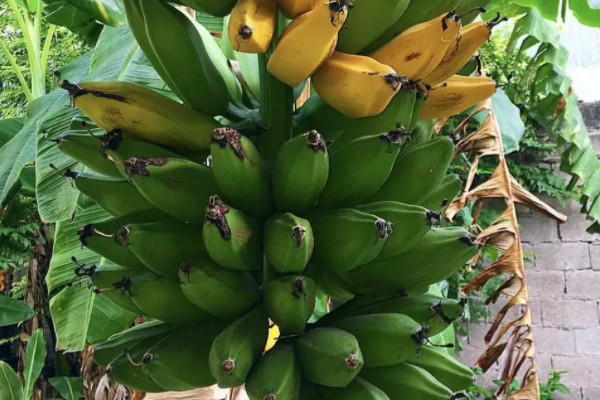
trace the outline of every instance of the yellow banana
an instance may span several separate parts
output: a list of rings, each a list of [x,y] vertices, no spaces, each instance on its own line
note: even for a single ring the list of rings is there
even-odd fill
[[[406,76],[412,80],[419,80],[430,74],[439,64],[448,48],[458,35],[461,25],[461,18],[457,13],[451,12],[442,15],[430,21],[413,26],[383,46],[371,53],[371,57],[384,64],[391,66],[397,74]]]
[[[440,63],[433,72],[423,79],[429,85],[434,86],[441,83],[459,72],[477,51],[489,38],[493,27],[503,20],[497,18],[488,22],[474,22],[461,29],[460,33],[449,47]]]
[[[277,5],[276,0],[239,0],[236,5],[231,14],[228,25],[228,32],[231,45],[234,50],[247,53],[265,53],[270,46],[274,34],[277,16]]]
[[[292,19],[301,14],[313,9],[318,2],[317,0],[277,0],[278,5],[281,12],[286,18]]]
[[[327,103],[340,112],[352,118],[360,118],[378,115],[386,108],[400,88],[402,81],[409,81],[403,77],[399,77],[392,67],[382,64],[371,57],[335,52],[322,66],[313,77],[314,88]]]
[[[493,95],[496,91],[497,87],[496,82],[490,78],[486,77],[468,77],[455,75],[431,90],[420,115],[420,119],[428,119],[448,117],[462,112]]]
[[[143,86],[125,82],[87,82],[76,84],[72,84],[65,80],[61,82],[61,87],[69,92],[74,105],[86,114],[99,127],[106,131],[111,132],[121,130],[130,138],[149,142],[165,147],[183,155],[195,155],[209,152],[212,133],[219,125],[212,117],[194,110]]]
[[[310,11],[296,17],[287,27],[282,34],[269,60],[267,67],[268,71],[278,79],[292,87],[297,86],[312,75],[325,60],[331,55],[337,41],[337,34],[346,20],[348,9],[348,0],[336,0],[326,2],[319,0],[319,4]]]

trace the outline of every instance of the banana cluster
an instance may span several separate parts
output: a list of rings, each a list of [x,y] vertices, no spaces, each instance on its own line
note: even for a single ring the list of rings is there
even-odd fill
[[[447,173],[456,148],[448,138],[432,136],[433,119],[459,113],[494,93],[495,83],[487,78],[456,75],[488,36],[493,23],[474,23],[462,28],[462,16],[452,10],[420,21],[372,50],[368,48],[382,36],[408,22],[409,0],[301,1],[279,0],[180,0],[181,4],[216,15],[229,15],[227,41],[236,52],[268,53],[266,70],[290,87],[303,84],[310,76],[316,93],[294,114],[293,136],[280,147],[274,159],[266,160],[256,133],[222,117],[234,106],[249,107],[248,95],[213,37],[201,25],[165,1],[125,0],[127,15],[135,37],[161,77],[184,104],[142,86],[123,82],[60,82],[76,106],[92,120],[87,132],[71,131],[55,140],[59,149],[88,168],[85,173],[65,172],[75,187],[113,217],[83,226],[78,231],[80,243],[103,258],[97,266],[76,266],[77,276],[88,275],[97,294],[144,318],[145,322],[118,334],[95,348],[95,359],[118,382],[144,392],[180,391],[217,384],[224,389],[244,385],[251,400],[345,400],[454,399],[473,382],[473,374],[430,340],[462,315],[464,303],[435,294],[436,284],[454,274],[476,255],[479,249],[466,229],[440,226],[440,214],[461,189],[460,179]],[[319,292],[341,304],[317,320],[314,316]],[[279,12],[293,20],[283,28]],[[186,52],[185,63],[176,53]]]

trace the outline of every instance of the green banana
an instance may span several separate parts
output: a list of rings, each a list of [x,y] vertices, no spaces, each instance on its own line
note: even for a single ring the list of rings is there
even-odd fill
[[[287,211],[295,213],[303,213],[316,204],[326,184],[329,173],[329,157],[324,138],[315,130],[311,130],[290,140],[283,144],[278,153],[273,168],[272,181],[273,195],[276,208],[281,211]]]
[[[300,135],[313,130],[321,134],[328,144],[333,142],[343,131],[347,125],[356,121],[361,121],[362,119],[357,120],[344,115],[329,105],[316,93],[311,95],[307,102],[301,107],[298,113],[294,118],[294,131],[295,135]],[[370,119],[375,117],[364,118]]]
[[[347,331],[356,337],[363,355],[365,368],[389,366],[404,362],[418,352],[428,337],[428,329],[420,325],[409,317],[402,314],[390,313],[388,314],[374,314],[353,316],[330,322],[332,326]]]
[[[176,90],[176,86],[156,55],[146,33],[145,21],[140,4],[140,0],[123,0],[123,3],[128,24],[137,42],[152,66],[171,90]]]
[[[441,183],[454,155],[454,144],[445,137],[439,137],[428,142],[411,148],[399,155],[388,179],[381,189],[370,198],[370,202],[390,200],[411,204],[417,204],[422,200]]]
[[[289,275],[276,278],[267,283],[263,289],[263,300],[266,308],[271,319],[279,328],[283,334],[297,334],[303,332],[308,321],[314,311],[316,299],[316,284],[312,278],[295,275]]]
[[[345,53],[358,54],[374,40],[391,28],[404,13],[409,5],[410,0],[394,0],[390,2],[389,0],[353,0],[354,5],[353,8],[344,24],[344,28],[340,31],[337,50]]]
[[[340,209],[338,210],[320,210],[311,212],[307,218],[311,224],[315,238],[315,246],[312,261],[321,268],[334,272],[347,271],[370,262],[376,258],[391,233],[391,223],[375,215],[365,213],[352,209]]]
[[[430,193],[419,203],[424,207],[430,208],[434,210],[444,210],[456,197],[460,192],[462,188],[462,181],[458,175],[451,174],[453,175],[447,175],[442,181],[439,186]]]
[[[145,269],[128,268],[116,265],[107,264],[103,261],[99,266],[93,266],[91,277],[92,282],[98,295],[103,296],[123,308],[133,313],[140,315],[142,312],[132,301],[130,295],[120,288],[121,283],[126,281],[135,275],[146,272]]]
[[[218,192],[212,169],[206,166],[182,159],[164,158],[131,158],[124,162],[126,172],[142,195],[158,208],[168,214],[185,222],[200,223],[204,220],[204,208],[208,203],[209,197]]]
[[[434,222],[439,220],[440,216],[422,207],[414,205],[391,201],[383,201],[381,202],[373,203],[357,206],[356,209],[362,212],[379,216],[392,224],[392,233],[384,244],[376,260],[382,260],[394,257],[409,249],[424,236],[431,227]]]
[[[219,318],[227,320],[232,320],[239,317],[259,302],[261,293],[259,287],[250,274],[243,272],[231,271],[220,267],[210,260],[206,258],[182,266],[179,272],[179,277],[181,284],[181,289],[189,301]]]
[[[218,186],[225,200],[250,215],[260,217],[267,215],[272,208],[272,203],[270,191],[269,174],[258,150],[251,141],[232,128],[219,128],[214,131],[211,147],[211,153],[214,176]]]
[[[440,15],[454,10],[461,0],[444,0],[427,2],[412,0],[401,17],[388,29],[371,42],[363,51],[363,54],[368,54],[387,43],[409,28],[418,24],[431,20]]]
[[[126,180],[99,176],[82,173],[74,173],[67,171],[66,175],[72,178],[75,186],[79,191],[93,200],[111,215],[120,215],[157,209],[146,198],[139,193],[136,187]]]
[[[384,391],[388,396],[390,400],[419,399],[420,400],[453,400],[461,397],[455,397],[451,390],[438,381],[429,373],[423,369],[406,363],[402,363],[394,366],[364,369],[361,376]]]
[[[261,224],[255,219],[246,215],[240,211],[232,208],[222,202],[217,195],[210,197],[208,208],[206,210],[206,219],[203,229],[203,236],[206,249],[211,258],[224,268],[241,271],[250,271],[258,269],[262,261]]]
[[[325,324],[333,320],[348,317],[354,315],[363,315],[385,313],[396,313],[403,314],[409,317],[419,324],[428,327],[430,336],[435,335],[443,331],[455,320],[461,317],[464,311],[464,302],[462,301],[434,296],[425,294],[413,295],[398,295],[381,301],[381,297],[378,292],[377,294],[364,296],[344,304],[319,321],[319,325]],[[373,299],[372,303],[369,299]]]
[[[145,24],[145,35],[151,47],[148,48],[145,40],[140,43],[145,53],[153,52],[155,60],[159,62],[161,67],[156,71],[168,76],[167,81],[173,85],[172,89],[187,105],[196,110],[212,115],[219,115],[225,113],[232,94],[235,100],[241,100],[241,87],[235,76],[227,64],[227,60],[212,36],[202,25],[193,20],[183,12],[162,1],[138,1]]]
[[[358,138],[335,150],[330,154],[330,162],[329,177],[317,204],[318,208],[331,208],[351,206],[362,203],[378,191],[386,182],[402,147],[402,140],[406,133],[399,129],[385,133]]]
[[[144,362],[148,360],[144,356],[147,349],[154,345],[159,338],[155,337],[151,337],[134,344],[132,347],[128,348],[110,363],[106,370],[111,379],[121,384],[139,391],[154,393],[166,392],[166,390],[152,379],[142,367]]]
[[[223,322],[214,322],[178,332],[169,335],[148,349],[144,355],[144,360],[142,367],[152,380],[166,389],[172,391],[192,390],[201,387],[207,387],[213,385],[215,381],[208,368],[208,361],[209,353],[213,340],[222,330],[224,326]]]
[[[251,372],[246,383],[246,390],[250,400],[298,400],[300,395],[301,385],[301,371],[294,347],[290,344],[277,343],[275,347],[263,355]]]
[[[314,236],[309,222],[290,213],[273,216],[267,223],[264,228],[264,243],[265,255],[270,265],[277,272],[282,274],[291,273],[302,273],[311,257],[314,246]]]
[[[436,120],[430,119],[424,120],[418,120],[414,125],[413,129],[411,133],[411,137],[410,141],[407,145],[407,150],[411,148],[422,144],[428,142],[432,139]]]
[[[416,85],[403,85],[388,106],[383,112],[376,116],[351,120],[346,122],[342,131],[336,138],[330,148],[331,152],[352,141],[360,137],[378,134],[396,129],[408,130],[412,122],[417,95],[418,91]]]
[[[246,382],[246,378],[252,367],[261,355],[267,342],[269,322],[265,307],[262,305],[258,305],[224,329],[214,340],[209,355],[209,368],[219,387],[228,388],[240,386]]]
[[[331,400],[389,400],[389,397],[380,389],[359,376],[346,387],[344,388],[336,388],[324,386],[317,387],[318,394],[324,399]]]
[[[152,143],[128,138],[126,134],[122,134],[118,132],[112,132],[105,135],[103,139],[103,152],[106,153],[107,158],[112,159],[114,165],[119,171],[122,176],[128,178],[125,169],[125,162],[131,158],[183,158],[180,155],[165,148]],[[202,157],[199,161],[204,161],[207,157]]]
[[[426,100],[428,96],[428,91],[427,87],[423,87],[420,85],[415,85],[416,89],[415,100],[410,124],[406,127],[408,131],[413,131],[421,119],[420,118],[421,110],[423,109]],[[411,143],[413,136],[411,134]]]
[[[129,269],[146,270],[145,266],[127,247],[122,244],[118,235],[118,231],[123,225],[131,220],[135,222],[138,214],[116,217],[99,223],[89,224],[82,227],[78,230],[79,239],[82,245],[105,258],[111,262]],[[145,220],[141,219],[142,223]]]
[[[468,389],[473,384],[474,376],[472,369],[466,366],[444,351],[435,348],[431,346],[423,346],[419,354],[408,360],[407,363],[424,369],[436,378],[440,382],[451,390],[455,392]]]
[[[311,330],[297,340],[296,347],[304,374],[306,379],[315,384],[340,388],[348,386],[356,377],[362,369],[364,362],[358,341],[352,334],[337,328],[317,328]]]
[[[477,253],[478,249],[467,231],[461,228],[453,227],[449,228],[435,228],[431,230],[412,248],[400,255],[390,259],[373,262],[342,274],[343,279],[355,285],[360,285],[365,293],[385,288],[390,289],[408,289],[426,287],[449,277],[461,268]]]
[[[175,0],[174,3],[181,4],[191,8],[195,10],[207,13],[213,16],[222,17],[228,15],[236,4],[236,0],[221,0],[217,1],[211,0]]]
[[[319,289],[331,298],[340,301],[348,301],[354,298],[354,294],[347,289],[345,284],[337,274],[326,270],[314,264],[309,263],[304,273],[307,276],[313,278],[317,284]]]
[[[322,400],[317,391],[317,387],[309,381],[303,376],[301,380],[300,400]]]
[[[169,220],[157,222],[138,224],[127,224],[121,227],[117,234],[120,244],[124,246],[150,269],[158,274],[170,277],[177,277],[182,264],[186,264],[208,255],[203,245],[202,230],[200,226],[183,223],[177,220]]]
[[[179,327],[155,320],[146,322],[132,327],[109,337],[109,339],[95,346],[93,356],[96,363],[102,366],[107,366],[113,360],[122,354],[128,349],[140,342],[147,339],[156,338],[152,344],[156,343],[162,339],[165,335],[176,331]]]
[[[208,321],[215,319],[211,314],[189,302],[182,292],[178,281],[165,277],[160,277],[153,273],[147,273],[147,274],[135,276],[123,283],[123,289],[131,294],[132,301],[141,309],[144,315],[167,322],[177,324],[183,324],[198,323]]]
[[[56,139],[59,149],[64,153],[82,164],[93,171],[100,174],[113,178],[123,178],[114,164],[103,155],[102,150],[102,139],[88,134],[78,134],[69,132]]]

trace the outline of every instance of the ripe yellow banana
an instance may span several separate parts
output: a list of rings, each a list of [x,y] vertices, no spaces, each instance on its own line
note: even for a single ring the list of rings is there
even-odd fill
[[[153,143],[165,147],[183,155],[196,155],[209,152],[212,133],[219,125],[212,117],[194,110],[143,86],[125,82],[87,82],[76,84],[72,84],[65,80],[61,82],[61,87],[69,92],[74,105],[82,111],[99,127],[106,131],[111,132],[118,130],[123,132],[130,138]]]
[[[371,57],[384,64],[391,66],[397,74],[406,76],[412,80],[418,80],[427,76],[435,69],[442,59],[448,48],[458,35],[461,25],[461,18],[457,13],[451,12],[442,15],[430,21],[413,26],[383,46],[371,53]]]
[[[248,53],[265,53],[268,49],[271,43],[275,29],[277,14],[277,4],[276,0],[239,0],[236,5],[231,14],[228,25],[228,33],[230,42],[233,50]]]
[[[278,5],[280,10],[285,17],[292,19],[301,14],[311,10],[320,1],[314,0],[277,0]]]
[[[420,118],[425,119],[442,118],[451,116],[459,113],[492,96],[496,91],[497,87],[496,83],[493,79],[486,77],[468,77],[455,75],[446,81],[430,90],[429,95],[421,112]]]
[[[399,89],[403,80],[409,82],[403,77],[399,77],[392,67],[382,64],[371,57],[335,52],[322,66],[313,77],[314,88],[327,103],[340,112],[352,118],[360,118],[378,115],[385,109]]]
[[[268,62],[267,68],[269,72],[281,81],[292,87],[297,86],[312,75],[318,68],[332,53],[337,42],[337,34],[346,20],[348,9],[348,0],[336,0],[326,2],[319,0],[319,4],[310,11],[300,15],[291,22],[284,31]]]
[[[497,18],[488,22],[474,22],[461,29],[460,33],[454,41],[449,47],[440,63],[433,72],[423,79],[425,82],[432,86],[438,85],[459,72],[477,51],[489,38],[493,27],[503,20]]]

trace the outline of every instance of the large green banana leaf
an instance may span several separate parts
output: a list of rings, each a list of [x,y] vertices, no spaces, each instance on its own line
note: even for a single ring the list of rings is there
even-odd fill
[[[24,399],[30,399],[33,393],[33,387],[35,382],[38,378],[43,368],[47,354],[46,345],[44,338],[44,333],[43,329],[37,329],[30,337],[27,342],[26,355],[26,362],[23,374],[24,380]]]
[[[567,7],[572,11],[574,16],[583,24],[589,26],[600,27],[600,2],[597,0],[561,0],[532,0],[491,0],[488,11],[499,12],[503,15],[512,16],[521,14],[529,7],[536,9],[544,18],[555,21],[559,19],[559,15],[564,20]]]

